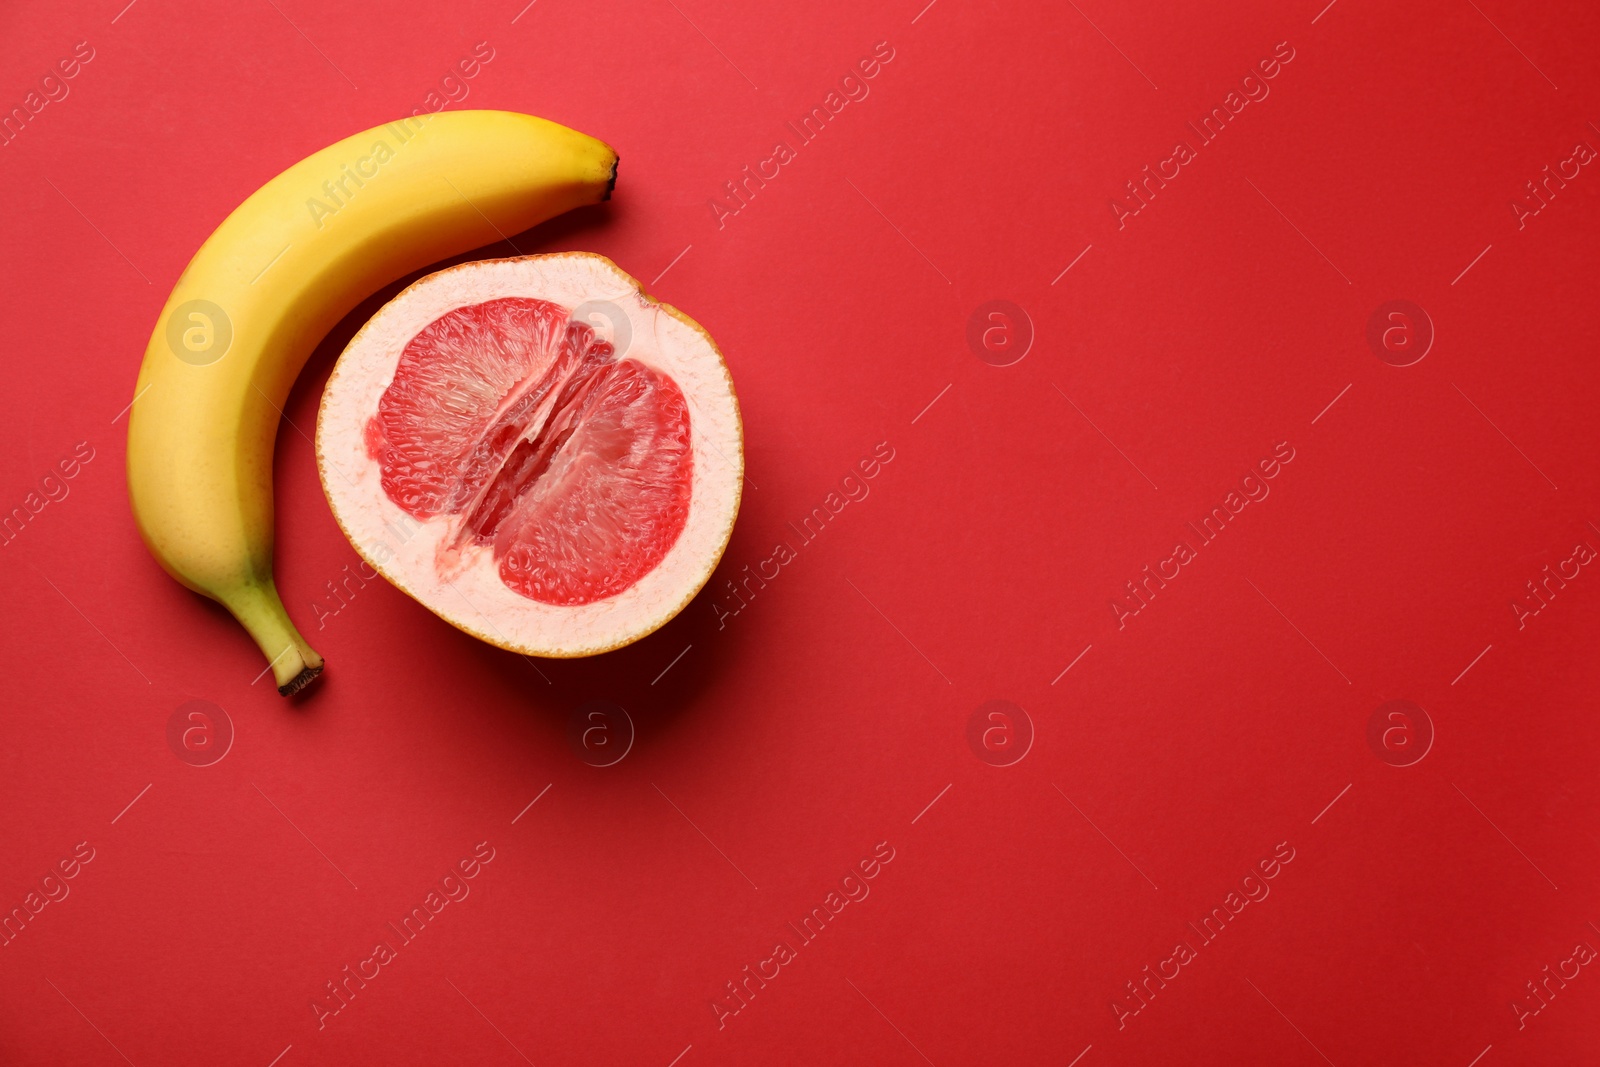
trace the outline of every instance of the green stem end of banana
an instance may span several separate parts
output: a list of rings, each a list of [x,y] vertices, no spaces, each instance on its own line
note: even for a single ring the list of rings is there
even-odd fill
[[[323,672],[326,662],[303,638],[292,623],[270,577],[264,583],[245,586],[219,598],[250,634],[269,661],[279,693],[287,697],[303,690]]]

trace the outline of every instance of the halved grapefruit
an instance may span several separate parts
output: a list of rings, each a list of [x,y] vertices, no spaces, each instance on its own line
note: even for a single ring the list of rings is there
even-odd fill
[[[356,335],[339,358],[324,392],[317,428],[317,464],[334,516],[359,553],[389,581],[456,627],[505,649],[548,657],[582,657],[620,647],[657,629],[681,610],[709,578],[728,542],[742,491],[742,425],[728,368],[708,334],[686,315],[647,296],[636,281],[599,254],[563,253],[464,264],[422,278],[385,305]]]

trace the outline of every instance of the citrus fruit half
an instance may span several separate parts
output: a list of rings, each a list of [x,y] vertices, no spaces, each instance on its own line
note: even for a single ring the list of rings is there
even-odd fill
[[[682,609],[708,579],[727,545],[740,498],[743,473],[742,426],[728,369],[708,333],[682,313],[647,296],[636,281],[599,254],[565,253],[463,264],[422,278],[388,303],[356,334],[338,360],[322,397],[316,440],[320,477],[336,519],[359,553],[389,581],[458,628],[505,649],[555,658],[589,655],[622,646],[655,630]]]

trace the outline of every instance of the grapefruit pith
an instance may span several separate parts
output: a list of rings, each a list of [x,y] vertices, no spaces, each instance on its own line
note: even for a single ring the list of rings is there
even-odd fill
[[[318,468],[335,517],[358,551],[387,579],[453,625],[501,647],[542,656],[582,656],[612,649],[646,635],[674,616],[707,581],[730,537],[743,477],[742,424],[727,367],[707,333],[676,309],[648,298],[636,281],[598,254],[567,253],[464,264],[420,279],[380,310],[352,340],[337,362],[324,393],[317,429]]]

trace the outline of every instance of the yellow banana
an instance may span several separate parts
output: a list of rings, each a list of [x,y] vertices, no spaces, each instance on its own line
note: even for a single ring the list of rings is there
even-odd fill
[[[530,227],[575,207],[609,198],[618,158],[610,146],[573,130],[532,116],[500,111],[459,111],[406,119],[344,139],[293,165],[243,201],[199,249],[178,281],[149,340],[130,417],[127,471],[132,508],[142,537],[157,560],[179,582],[226,605],[267,656],[281,694],[297,692],[322,672],[323,660],[294,628],[273,583],[272,456],[281,410],[296,377],[319,340],[366,296],[409,272]]]

